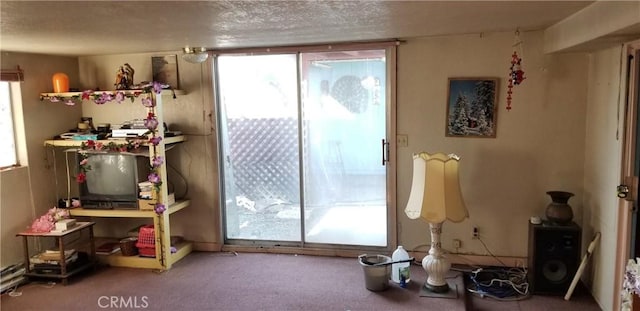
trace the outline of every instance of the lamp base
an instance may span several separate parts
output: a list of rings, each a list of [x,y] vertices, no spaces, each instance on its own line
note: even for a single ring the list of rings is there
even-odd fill
[[[437,298],[441,298],[456,299],[459,297],[458,289],[458,285],[462,281],[457,279],[455,280],[447,280],[449,290],[439,293],[440,292],[435,292],[427,288],[427,284],[423,285],[420,290],[419,297]]]
[[[439,293],[445,293],[449,291],[450,289],[449,285],[448,284],[442,285],[432,285],[425,282],[424,287],[428,290],[432,292]]]

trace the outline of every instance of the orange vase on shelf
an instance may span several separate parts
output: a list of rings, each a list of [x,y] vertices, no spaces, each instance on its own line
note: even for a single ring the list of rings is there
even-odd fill
[[[52,78],[53,86],[53,92],[56,93],[61,93],[68,92],[69,90],[69,80],[67,75],[63,73],[55,73]]]

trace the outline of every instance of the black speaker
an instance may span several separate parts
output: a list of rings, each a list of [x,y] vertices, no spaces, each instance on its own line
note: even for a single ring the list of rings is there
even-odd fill
[[[581,242],[581,229],[576,223],[572,222],[566,225],[559,225],[548,222],[544,222],[541,224],[529,224],[529,236],[528,273],[529,289],[532,294],[566,294],[578,268],[580,260]]]

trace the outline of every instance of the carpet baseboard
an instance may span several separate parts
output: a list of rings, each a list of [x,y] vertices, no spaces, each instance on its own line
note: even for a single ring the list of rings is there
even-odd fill
[[[222,249],[223,245],[219,243],[209,242],[193,242],[193,250],[195,251],[216,252],[220,252]]]
[[[355,257],[367,252],[348,249],[327,249],[305,248],[277,246],[271,247],[244,246],[240,245],[224,245],[219,243],[205,242],[193,242],[193,249],[197,251],[216,252],[237,252],[260,253],[289,254],[312,255],[340,257]],[[471,266],[494,266],[517,267],[526,267],[527,261],[527,257],[510,256],[494,256],[466,254],[461,254],[449,253],[445,255],[452,264],[457,264]],[[423,257],[428,254],[425,252],[417,252],[415,251],[410,254],[415,257],[417,261],[421,261]]]

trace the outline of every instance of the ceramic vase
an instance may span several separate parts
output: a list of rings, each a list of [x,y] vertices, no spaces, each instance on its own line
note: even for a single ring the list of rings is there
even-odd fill
[[[547,194],[551,197],[552,201],[546,208],[546,219],[554,223],[562,225],[570,223],[573,217],[572,207],[568,204],[568,200],[575,194],[569,192],[561,191],[548,191]]]

